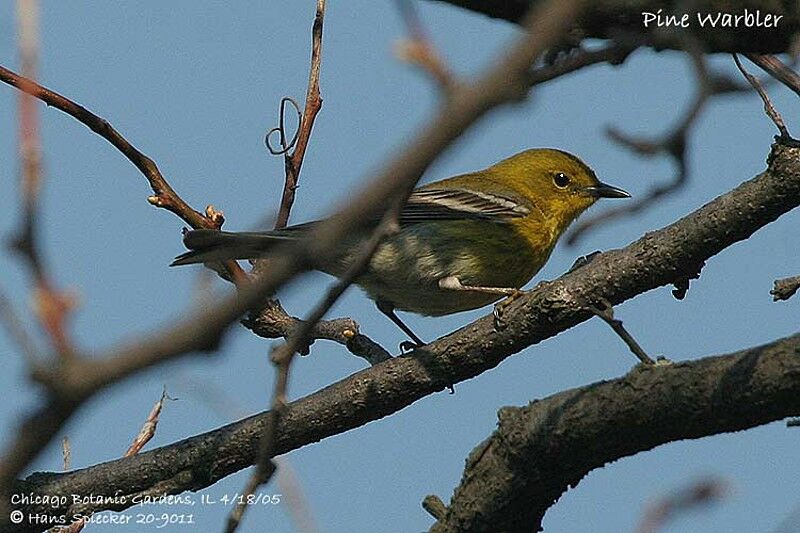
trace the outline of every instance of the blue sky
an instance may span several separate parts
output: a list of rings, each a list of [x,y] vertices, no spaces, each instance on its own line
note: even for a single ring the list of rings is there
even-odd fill
[[[184,0],[166,3],[42,2],[41,82],[107,118],[131,142],[154,159],[175,189],[197,209],[211,203],[226,212],[228,230],[251,229],[275,212],[283,178],[283,162],[267,154],[262,137],[276,123],[278,102],[285,94],[302,100],[305,90],[314,2],[197,3]],[[459,480],[467,453],[495,428],[497,409],[626,373],[636,361],[606,325],[596,319],[510,358],[497,368],[456,387],[457,393],[432,395],[390,417],[288,454],[282,462],[297,480],[319,531],[422,531],[432,523],[419,504],[427,493],[448,499]],[[135,339],[184,316],[196,297],[199,268],[166,268],[181,248],[179,218],[147,204],[147,182],[125,158],[74,119],[41,106],[46,178],[42,240],[55,279],[79,293],[81,304],[72,321],[78,344],[97,356],[121,340]],[[661,133],[678,120],[695,90],[688,60],[678,53],[638,51],[622,68],[595,67],[542,87],[525,103],[493,113],[457,142],[422,179],[431,180],[480,168],[528,147],[559,147],[580,155],[602,178],[639,196],[673,172],[668,158],[641,159],[612,144],[602,133],[609,124],[633,133]],[[430,80],[392,56],[394,42],[405,35],[393,2],[331,2],[326,16],[321,88],[324,100],[306,160],[292,220],[298,223],[325,215],[346,199],[429,119],[438,99]],[[590,474],[549,511],[544,524],[547,531],[631,532],[649,501],[707,475],[724,476],[733,488],[722,505],[683,516],[668,531],[772,531],[797,505],[798,432],[776,423],[751,431],[671,444],[615,463]],[[619,306],[617,312],[647,351],[680,360],[737,350],[796,332],[799,300],[773,304],[769,292],[773,279],[796,274],[798,213],[791,213],[711,260],[681,303],[664,287]],[[216,356],[199,355],[159,368],[100,394],[67,427],[75,468],[121,456],[164,387],[180,401],[167,402],[152,449],[263,410],[269,402],[274,373],[267,359],[269,344],[237,326]],[[717,98],[707,108],[691,134],[691,184],[638,217],[616,222],[589,235],[575,249],[560,245],[536,280],[557,277],[581,254],[621,246],[672,221],[762,170],[774,131],[753,94]],[[423,20],[446,61],[459,75],[472,76],[496,57],[517,31],[513,26],[430,1],[420,5]],[[16,91],[3,85],[0,98],[0,233],[9,235],[17,224]],[[363,363],[336,345],[317,342],[310,355],[297,361],[290,388],[292,398],[302,397],[363,367]],[[22,357],[2,332],[0,350],[5,367],[0,379],[6,398],[0,411],[4,445],[23,414],[38,403],[38,391],[27,381]],[[353,287],[330,314],[355,317],[367,335],[394,348],[403,336]],[[27,273],[9,253],[0,255],[0,285],[30,321]],[[311,273],[280,292],[283,303],[293,314],[304,315],[331,279]],[[241,531],[296,531],[285,504],[251,509]],[[486,309],[438,319],[404,316],[419,335],[431,340],[491,311]],[[0,3],[0,64],[18,69],[12,1]],[[156,507],[126,512],[192,512],[200,530],[219,531],[229,509],[211,504],[187,509]],[[770,90],[791,131],[800,128],[795,96],[773,84]],[[247,473],[239,473],[204,491],[215,498],[243,489]],[[60,470],[60,446],[51,446],[32,469]],[[734,72],[728,56],[711,61],[720,70]],[[274,483],[262,489],[263,494],[287,493]],[[97,526],[91,532],[120,531],[124,526]],[[186,531],[185,526],[168,526],[161,531]]]

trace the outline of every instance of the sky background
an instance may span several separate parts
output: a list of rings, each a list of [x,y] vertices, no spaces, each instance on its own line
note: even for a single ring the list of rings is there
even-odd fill
[[[304,99],[314,2],[66,2],[42,1],[40,81],[107,119],[136,146],[155,160],[173,187],[197,210],[210,203],[225,211],[227,230],[253,229],[275,213],[283,179],[283,161],[266,153],[263,134],[276,124],[278,104],[283,95]],[[240,531],[297,532],[286,502],[290,477],[299,486],[316,532],[424,531],[433,521],[419,504],[428,493],[448,501],[460,479],[466,455],[496,427],[496,410],[627,373],[636,361],[605,323],[594,319],[504,361],[498,368],[456,386],[456,394],[436,393],[387,418],[290,453],[281,460],[281,479],[259,490],[264,494],[284,494],[281,505],[251,508]],[[150,190],[144,178],[118,151],[72,118],[41,105],[46,184],[43,196],[42,242],[54,279],[81,295],[72,325],[78,346],[98,356],[122,341],[136,339],[184,317],[197,293],[199,268],[167,268],[181,250],[180,219],[145,202]],[[622,67],[594,67],[540,87],[526,103],[492,113],[463,136],[425,175],[423,182],[477,169],[529,147],[558,147],[580,155],[602,178],[639,196],[674,172],[668,158],[642,159],[611,143],[603,133],[609,124],[639,134],[664,132],[680,117],[695,90],[689,60],[679,53],[639,51]],[[292,221],[301,222],[324,216],[358,190],[369,176],[424,126],[438,103],[436,90],[424,75],[393,57],[393,44],[406,34],[392,1],[329,2],[325,27],[321,88],[324,101],[305,162]],[[789,531],[800,531],[799,431],[778,422],[752,430],[663,446],[593,471],[549,510],[544,521],[545,531],[625,532],[634,529],[648,503],[707,476],[722,476],[731,488],[723,504],[682,515],[666,531],[772,532],[788,519]],[[647,351],[676,360],[695,359],[764,343],[796,332],[800,298],[774,304],[769,293],[774,279],[798,273],[797,235],[800,213],[793,212],[710,260],[684,301],[674,300],[668,287],[650,291],[615,310]],[[120,457],[165,387],[179,401],[167,402],[150,450],[264,410],[272,397],[273,370],[267,359],[270,344],[237,325],[215,356],[195,355],[158,368],[103,392],[75,416],[65,430],[71,441],[74,468]],[[754,93],[714,99],[691,133],[690,185],[637,217],[608,224],[571,248],[560,245],[534,282],[560,276],[580,254],[627,245],[647,231],[664,226],[763,170],[774,131]],[[514,26],[432,1],[419,4],[423,21],[450,67],[462,76],[474,75],[493,61],[518,31]],[[19,223],[16,143],[17,91],[2,85],[0,95],[0,231],[7,238]],[[23,415],[39,403],[39,391],[29,383],[22,355],[1,331],[1,444],[7,445]],[[316,342],[310,356],[296,360],[290,387],[291,398],[303,397],[364,367],[365,363],[335,344]],[[370,337],[393,349],[404,337],[353,287],[330,314],[353,316]],[[0,288],[9,295],[33,332],[26,269],[8,252],[0,255]],[[332,279],[311,273],[279,293],[290,313],[305,315]],[[197,530],[220,531],[230,509],[221,505],[132,508],[125,513],[194,513]],[[403,317],[421,337],[432,340],[490,312],[490,308],[443,318]],[[18,70],[14,2],[0,2],[0,64]],[[774,84],[769,90],[792,131],[800,130],[796,96]],[[229,477],[202,492],[216,498],[242,490],[250,471]],[[61,469],[60,437],[38,460],[32,470]],[[87,532],[145,531],[140,526],[93,526]],[[735,72],[727,55],[711,62],[722,71]],[[160,531],[188,531],[191,526],[168,526]]]

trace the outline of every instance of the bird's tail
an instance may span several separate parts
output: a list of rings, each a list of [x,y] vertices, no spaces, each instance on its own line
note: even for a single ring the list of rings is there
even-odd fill
[[[184,244],[190,251],[176,257],[170,266],[184,265],[224,260],[257,258],[266,254],[271,248],[280,243],[295,239],[299,236],[289,231],[261,232],[240,232],[236,233],[205,229],[187,231],[184,235],[183,240]]]

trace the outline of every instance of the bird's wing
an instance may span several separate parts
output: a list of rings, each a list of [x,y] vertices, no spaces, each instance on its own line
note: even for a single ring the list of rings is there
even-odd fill
[[[427,187],[413,191],[400,215],[400,223],[414,223],[439,220],[487,219],[498,221],[504,221],[511,218],[523,217],[530,213],[529,207],[509,197],[498,194],[479,192],[465,189],[431,188]]]

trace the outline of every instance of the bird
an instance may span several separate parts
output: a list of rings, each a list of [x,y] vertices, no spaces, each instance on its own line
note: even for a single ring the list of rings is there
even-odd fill
[[[435,317],[481,308],[504,298],[514,298],[547,262],[559,238],[576,218],[601,198],[629,198],[630,194],[620,188],[601,182],[591,168],[575,155],[555,148],[535,148],[520,152],[485,169],[432,182],[414,189],[398,216],[399,230],[385,237],[377,248],[365,270],[355,281],[376,304],[377,308],[397,325],[418,347],[426,344],[396,315],[397,310]],[[170,266],[264,257],[278,244],[301,239],[320,221],[314,221],[271,231],[235,232],[201,229],[184,232],[183,243],[190,251],[176,257]],[[344,239],[335,253],[312,266],[334,276],[342,276],[355,259],[369,229]]]

